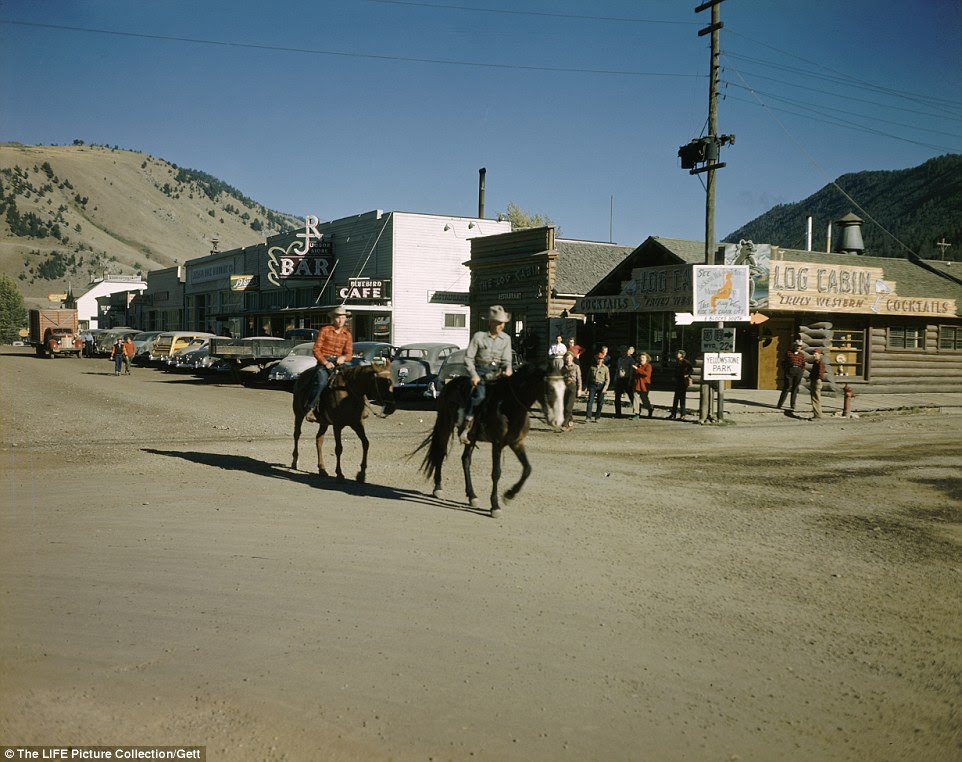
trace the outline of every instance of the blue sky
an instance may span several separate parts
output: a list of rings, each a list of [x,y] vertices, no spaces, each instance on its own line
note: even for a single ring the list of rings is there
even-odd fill
[[[702,181],[680,168],[676,149],[704,132],[708,99],[708,37],[697,37],[711,13],[694,14],[695,0],[424,0],[277,0],[271,4],[245,0],[0,0],[0,141],[67,144],[76,139],[134,149],[217,176],[270,208],[327,220],[376,209],[474,216],[477,211],[478,168],[487,167],[486,214],[492,218],[511,202],[554,219],[567,237],[607,241],[613,196],[612,239],[631,246],[651,235],[703,238],[705,198]],[[722,149],[727,167],[717,173],[716,233],[719,238],[779,203],[799,201],[847,171],[909,168],[944,153],[962,153],[962,4],[956,0],[728,0],[722,3],[720,133],[736,135],[736,145]]]

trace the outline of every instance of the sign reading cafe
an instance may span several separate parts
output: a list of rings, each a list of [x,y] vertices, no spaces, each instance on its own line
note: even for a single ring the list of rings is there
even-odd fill
[[[331,236],[325,236],[317,231],[319,219],[313,216],[306,216],[304,231],[296,233],[297,239],[285,249],[278,246],[271,246],[268,251],[268,281],[277,286],[281,286],[281,280],[298,279],[316,279],[329,277],[333,267],[333,244]]]

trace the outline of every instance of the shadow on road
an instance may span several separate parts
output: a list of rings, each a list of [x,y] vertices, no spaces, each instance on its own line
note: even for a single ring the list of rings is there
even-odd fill
[[[310,487],[354,496],[379,498],[419,504],[480,515],[486,517],[490,514],[488,510],[474,509],[463,503],[458,504],[417,491],[400,489],[371,483],[361,483],[351,480],[338,481],[335,477],[323,477],[317,474],[291,469],[285,465],[269,463],[245,456],[193,451],[162,450],[151,448],[140,448],[144,453],[182,459],[197,464],[232,471],[237,471],[284,480]]]

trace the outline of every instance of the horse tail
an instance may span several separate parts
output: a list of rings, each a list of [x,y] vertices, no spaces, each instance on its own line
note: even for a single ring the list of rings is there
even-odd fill
[[[469,393],[465,383],[467,379],[457,378],[446,384],[437,400],[437,414],[433,430],[422,442],[412,455],[427,447],[420,470],[428,478],[434,478],[439,471],[447,455],[450,440],[453,435],[458,419],[458,411],[466,401]]]

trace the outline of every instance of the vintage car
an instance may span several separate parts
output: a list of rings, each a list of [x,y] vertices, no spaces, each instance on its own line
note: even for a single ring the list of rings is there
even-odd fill
[[[393,358],[395,348],[390,344],[382,342],[354,342],[352,358],[350,362],[351,365],[371,365],[375,360],[384,361],[390,363]]]
[[[444,360],[452,353],[459,349],[457,345],[445,343],[414,343],[398,347],[391,365],[391,374],[397,396],[407,393],[423,393],[435,378]]]
[[[424,392],[425,397],[437,398],[446,383],[453,378],[468,375],[465,359],[466,349],[460,349],[448,355],[439,369],[436,378],[430,382]],[[515,370],[523,363],[520,355],[512,350],[512,366]]]
[[[291,384],[305,371],[315,366],[316,362],[313,353],[313,340],[296,345],[289,354],[271,367],[268,373],[268,382],[282,384]]]

